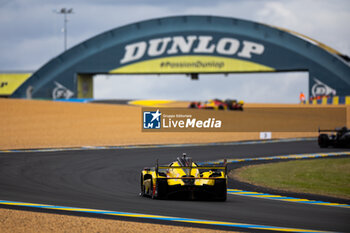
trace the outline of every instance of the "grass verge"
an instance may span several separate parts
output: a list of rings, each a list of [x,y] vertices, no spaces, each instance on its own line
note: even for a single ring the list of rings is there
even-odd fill
[[[241,181],[253,184],[258,186],[262,186],[274,189],[323,195],[342,198],[350,199],[350,158],[339,158],[335,159],[328,159],[302,160],[248,166],[236,169],[229,174],[229,176]]]

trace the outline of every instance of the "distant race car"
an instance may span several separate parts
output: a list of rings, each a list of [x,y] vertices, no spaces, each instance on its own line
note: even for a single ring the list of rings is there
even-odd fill
[[[232,100],[228,99],[224,101],[219,99],[211,99],[213,100],[206,101],[202,103],[203,102],[191,102],[189,106],[189,108],[207,109],[224,110],[243,110],[243,106],[244,102],[242,101]]]
[[[159,166],[157,161],[156,167],[150,168],[144,168],[141,173],[141,196],[147,196],[158,199],[175,198],[189,198],[193,200],[198,198],[213,199],[219,201],[225,201],[227,197],[227,171],[226,160],[223,166],[200,166],[193,162],[191,158],[183,154],[183,157],[178,157],[177,160],[171,163],[167,166]]]
[[[319,132],[318,143],[321,148],[326,148],[330,146],[337,147],[350,147],[350,131],[347,127],[343,127],[341,128],[337,128],[333,130],[319,130]],[[325,134],[320,132],[328,132],[331,134]]]

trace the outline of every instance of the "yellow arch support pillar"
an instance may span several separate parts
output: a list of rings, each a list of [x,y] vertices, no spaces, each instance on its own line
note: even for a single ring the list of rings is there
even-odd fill
[[[327,105],[327,101],[328,97],[327,96],[323,96],[325,97],[322,97],[322,105]]]
[[[78,74],[77,77],[77,98],[93,98],[93,75],[89,74]]]
[[[339,96],[334,96],[333,99],[333,105],[338,105],[339,103]]]
[[[346,105],[350,105],[350,96],[346,96],[345,99],[345,103]]]

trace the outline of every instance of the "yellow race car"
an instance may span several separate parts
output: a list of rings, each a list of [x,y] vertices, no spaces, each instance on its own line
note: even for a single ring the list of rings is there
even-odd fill
[[[199,198],[212,199],[220,201],[225,201],[227,197],[227,166],[225,161],[223,166],[200,166],[193,162],[191,158],[183,154],[183,156],[176,158],[178,159],[167,166],[159,166],[157,161],[156,167],[150,168],[144,168],[141,173],[141,196],[147,196],[158,199],[175,198],[186,198],[195,199]]]

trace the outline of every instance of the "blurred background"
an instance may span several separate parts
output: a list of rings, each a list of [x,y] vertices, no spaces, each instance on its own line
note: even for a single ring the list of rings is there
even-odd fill
[[[0,0],[0,7],[0,68],[0,72],[15,71],[35,71],[51,59],[64,51],[64,36],[66,32],[68,49],[77,44],[107,30],[140,21],[154,18],[181,15],[210,15],[232,17],[250,20],[285,28],[301,33],[328,45],[346,55],[350,55],[350,31],[348,25],[350,21],[350,0],[320,0],[316,1],[308,0],[238,0],[234,1],[226,0],[194,0],[190,1],[186,0],[171,1],[153,0],[144,1],[140,0],[105,0],[95,1],[89,0],[57,1],[35,0]],[[308,72],[303,72],[283,73],[241,74],[218,75],[212,74],[200,75],[199,81],[194,81],[183,75],[150,75],[146,77],[142,75],[95,75],[94,80],[94,98],[101,99],[124,99],[147,98],[158,99],[203,100],[213,98],[232,98],[241,99],[246,102],[283,103],[298,103],[300,92],[308,93]],[[64,32],[64,15],[58,12],[63,8],[72,9],[71,13],[67,15],[67,30]]]

